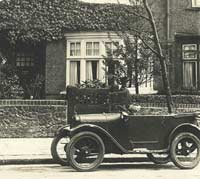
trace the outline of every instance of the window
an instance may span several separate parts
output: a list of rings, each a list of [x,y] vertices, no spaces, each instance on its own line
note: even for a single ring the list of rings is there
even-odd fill
[[[182,48],[183,52],[183,59],[188,60],[193,59],[197,59],[197,45],[195,44],[186,44],[185,46],[184,44]]]
[[[107,42],[105,43],[106,53],[107,55],[111,54],[112,55],[117,48],[117,47],[119,44],[119,42]]]
[[[73,85],[80,84],[80,61],[70,61],[70,85]]]
[[[200,0],[192,0],[192,7],[200,7]]]
[[[34,58],[33,54],[18,53],[17,52],[16,59],[16,66],[19,67],[33,67],[34,65]]]
[[[99,37],[99,31],[96,36],[93,32],[90,36],[85,33],[81,33],[79,39],[77,34],[73,35],[71,33],[68,37],[67,35],[66,52],[66,85],[70,85],[74,86],[78,84],[80,84],[88,80],[99,80],[105,82],[107,82],[107,76],[104,64],[106,50],[111,49],[112,53],[116,48],[116,44],[118,45],[121,40],[114,33],[114,38],[118,42],[113,42],[108,38],[108,34],[107,33],[103,33]],[[107,49],[104,47],[107,46]],[[104,43],[107,42],[109,43]]]
[[[71,43],[70,44],[70,56],[80,56],[81,54],[81,43],[79,42],[73,42]]]
[[[183,87],[187,89],[196,89],[197,85],[197,63],[195,62],[184,62],[183,65]]]
[[[99,50],[100,52],[99,46],[99,42],[86,42],[86,56],[99,56]]]
[[[197,69],[199,61],[198,52],[198,45],[196,44],[185,44],[183,45],[182,46],[182,50],[183,68],[183,87],[186,89],[197,89],[198,86],[197,81],[198,80],[197,75],[198,74]]]
[[[87,61],[86,64],[86,80],[94,80],[98,79],[98,75],[99,71],[98,73],[99,66],[99,62],[97,61]]]

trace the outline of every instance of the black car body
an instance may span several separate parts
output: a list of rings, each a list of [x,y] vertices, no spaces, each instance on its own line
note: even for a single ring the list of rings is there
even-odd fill
[[[149,158],[158,163],[164,163],[171,160],[180,168],[186,169],[195,167],[199,163],[200,157],[200,143],[199,114],[197,113],[174,114],[164,115],[136,115],[128,113],[123,110],[117,110],[111,106],[108,105],[106,98],[103,98],[103,104],[99,107],[102,110],[104,106],[105,111],[96,111],[97,107],[95,103],[91,104],[85,104],[81,98],[88,100],[88,96],[83,93],[77,93],[81,91],[70,87],[68,90],[68,120],[69,124],[61,129],[59,133],[63,133],[71,139],[66,148],[67,158],[72,167],[79,171],[90,171],[95,169],[99,166],[103,159],[104,154],[110,153],[123,154],[143,153],[148,154]],[[81,109],[92,107],[91,112],[87,114],[87,110],[83,110],[82,114],[78,113],[78,109],[83,108]],[[158,154],[167,156],[161,160],[157,159],[152,154]],[[102,94],[107,95],[106,91],[101,91],[96,93],[102,97]],[[126,105],[127,103],[122,104],[123,100],[119,100],[122,105]],[[82,100],[82,104],[76,102]],[[111,108],[114,111],[108,112]],[[90,90],[89,95],[92,94]]]

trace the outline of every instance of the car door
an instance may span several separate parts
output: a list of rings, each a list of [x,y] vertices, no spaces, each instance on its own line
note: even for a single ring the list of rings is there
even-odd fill
[[[166,127],[165,129],[166,121],[166,117],[164,116],[130,116],[127,122],[127,126],[129,133],[129,141],[131,144],[133,149],[134,148],[139,148],[156,149],[160,149],[163,147],[165,138],[165,133]]]

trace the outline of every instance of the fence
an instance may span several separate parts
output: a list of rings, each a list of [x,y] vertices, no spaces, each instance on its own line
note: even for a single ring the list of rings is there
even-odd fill
[[[135,103],[143,107],[156,108],[166,108],[167,106],[167,104],[165,103]],[[186,108],[184,109],[188,108],[191,108],[200,109],[200,104],[175,104],[172,106],[176,109],[181,108]]]

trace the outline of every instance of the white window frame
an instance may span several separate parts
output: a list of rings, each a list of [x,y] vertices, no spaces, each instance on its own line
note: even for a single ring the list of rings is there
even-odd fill
[[[192,0],[192,7],[199,7],[200,9],[200,0]]]
[[[82,43],[83,42],[74,40],[72,41],[68,41],[67,44],[67,48],[68,46],[67,51],[67,56],[71,58],[79,58],[79,60],[82,56],[83,51],[82,53],[83,49],[82,51]],[[77,44],[75,43],[80,43],[80,55],[71,55],[71,44],[73,43]]]
[[[185,57],[184,53],[188,51],[189,52],[193,50],[184,50],[185,47],[189,45],[194,45],[195,46],[195,50],[193,51],[197,51],[197,44],[183,44],[182,47],[182,59],[185,60],[197,60],[198,56],[196,53],[196,56],[193,58],[185,58]]]
[[[86,40],[84,43],[85,49],[85,57],[88,58],[94,58],[101,57],[101,51],[102,53],[101,48],[101,42],[99,41]],[[92,43],[92,55],[87,55],[87,43]],[[99,54],[98,55],[94,55],[94,43],[98,43],[99,45]]]
[[[80,83],[86,80],[86,65],[87,61],[98,61],[98,70],[97,79],[101,80],[103,82],[107,82],[107,76],[105,71],[103,70],[104,66],[104,58],[106,54],[105,50],[105,46],[104,42],[112,42],[109,38],[107,32],[81,32],[77,33],[68,33],[65,35],[66,39],[66,86],[70,84],[69,71],[70,73],[70,62],[73,61],[80,61],[80,75],[81,73],[80,79]],[[99,44],[99,55],[87,56],[86,51],[86,43],[89,42],[98,42]],[[80,56],[70,56],[70,43],[75,43],[77,42],[81,43],[81,51]],[[116,40],[120,45],[122,41],[117,34],[114,33],[110,35],[115,43]]]
[[[106,43],[111,43],[111,49],[110,49],[112,54],[114,53],[112,52],[118,48],[115,48],[114,43],[119,43],[117,44],[122,45],[122,41],[116,40],[114,41],[105,41],[103,42],[104,48],[105,57],[106,56],[108,56],[107,51]],[[120,57],[112,56],[116,59],[120,59]]]

